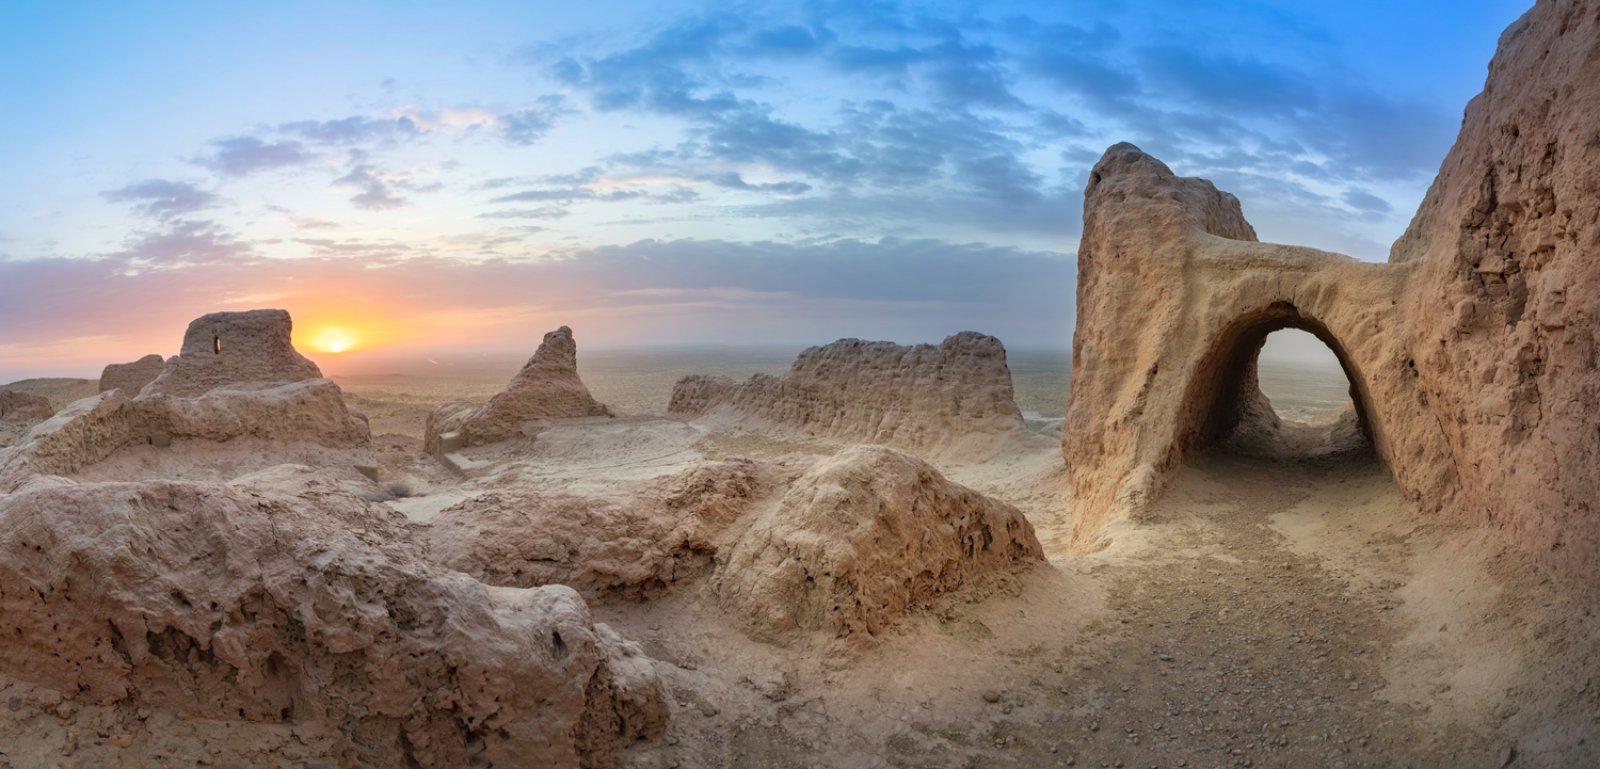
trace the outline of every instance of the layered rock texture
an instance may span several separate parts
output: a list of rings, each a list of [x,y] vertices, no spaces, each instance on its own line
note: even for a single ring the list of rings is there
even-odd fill
[[[347,409],[338,386],[323,377],[315,365],[295,351],[290,340],[291,320],[281,309],[205,315],[191,323],[185,335],[183,353],[166,362],[160,374],[143,387],[118,386],[72,404],[38,426],[11,448],[0,452],[0,489],[14,486],[32,474],[70,475],[105,459],[120,449],[135,446],[168,447],[176,440],[226,442],[241,438],[280,443],[304,443],[338,449],[365,449],[371,436],[365,421]]]
[[[720,604],[757,639],[782,643],[805,631],[823,630],[842,638],[879,634],[896,618],[941,596],[1045,558],[1031,525],[1019,510],[949,481],[923,461],[882,446],[856,446],[821,462],[791,485],[778,504],[763,511],[726,556],[716,578]]]
[[[1130,144],[1113,146],[1094,168],[1086,191],[1072,385],[1063,443],[1074,507],[1076,543],[1092,547],[1109,521],[1141,509],[1182,457],[1228,437],[1256,404],[1253,363],[1265,334],[1284,326],[1305,329],[1329,344],[1350,379],[1358,422],[1410,501],[1422,511],[1448,511],[1500,526],[1559,570],[1577,573],[1600,557],[1600,527],[1594,523],[1593,501],[1600,486],[1600,379],[1595,372],[1595,310],[1600,295],[1600,64],[1600,2],[1542,2],[1504,33],[1483,93],[1468,106],[1459,138],[1409,229],[1395,245],[1388,264],[1370,264],[1312,249],[1257,243],[1234,198],[1200,179],[1181,178]]]
[[[141,389],[159,376],[165,370],[166,362],[160,354],[151,354],[129,363],[107,365],[102,372],[99,382],[99,390],[103,392],[113,390],[122,390],[129,396],[136,395]]]
[[[448,767],[533,765],[559,767],[615,765],[621,747],[661,731],[668,715],[652,664],[636,647],[592,620],[582,599],[560,585],[530,590],[491,588],[458,573],[431,566],[400,541],[401,516],[343,489],[337,479],[303,467],[283,466],[225,484],[169,482],[74,484],[42,478],[0,499],[0,632],[7,640],[0,667],[7,674],[100,704],[130,703],[190,718],[339,724],[339,765]]]
[[[461,448],[498,442],[518,437],[531,437],[537,430],[537,422],[548,419],[611,416],[611,411],[593,397],[578,375],[576,344],[570,327],[563,326],[546,334],[537,351],[505,388],[480,407],[458,402],[445,404],[431,412],[426,425],[425,446],[428,453],[443,454]]]
[[[687,376],[675,385],[668,412],[684,417],[719,416],[754,420],[816,436],[896,445],[915,449],[947,447],[953,443],[990,440],[1015,434],[1024,429],[1002,343],[992,336],[963,331],[936,345],[903,346],[892,343],[845,339],[803,351],[783,377],[757,375],[741,384],[723,377]]]

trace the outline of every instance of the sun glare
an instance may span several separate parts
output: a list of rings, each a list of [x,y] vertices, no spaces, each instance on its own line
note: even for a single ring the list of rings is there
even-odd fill
[[[358,344],[357,338],[347,329],[336,327],[325,327],[316,333],[312,340],[312,346],[323,352],[335,354],[346,352],[355,348]]]

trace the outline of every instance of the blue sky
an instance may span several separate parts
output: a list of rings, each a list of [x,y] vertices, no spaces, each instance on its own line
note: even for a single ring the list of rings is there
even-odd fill
[[[1083,177],[1106,145],[1132,140],[1184,174],[1206,176],[1239,196],[1263,239],[1308,244],[1378,261],[1404,227],[1454,136],[1464,103],[1479,90],[1499,32],[1527,8],[1523,2],[1211,3],[1117,0],[1092,3],[271,3],[10,3],[0,10],[0,97],[11,109],[0,139],[0,374],[93,373],[104,362],[175,350],[184,322],[207,311],[284,305],[304,328],[340,325],[371,349],[527,348],[547,329],[567,322],[586,344],[819,342],[845,335],[921,342],[973,327],[1020,346],[1068,344]]]

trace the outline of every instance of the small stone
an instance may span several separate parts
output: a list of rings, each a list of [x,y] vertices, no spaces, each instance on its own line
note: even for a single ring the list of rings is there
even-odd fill
[[[55,707],[55,713],[58,718],[65,720],[70,718],[75,714],[75,709],[71,703],[63,702]]]
[[[992,704],[1000,702],[1001,698],[1000,692],[993,690],[987,690],[982,693],[982,697],[984,701]]]
[[[1505,746],[1500,753],[1500,761],[1499,766],[1503,769],[1509,766],[1514,762],[1518,755],[1517,751],[1514,746]]]
[[[129,734],[117,734],[111,738],[111,744],[116,747],[121,749],[125,749],[129,747],[133,744],[134,740],[133,736]]]

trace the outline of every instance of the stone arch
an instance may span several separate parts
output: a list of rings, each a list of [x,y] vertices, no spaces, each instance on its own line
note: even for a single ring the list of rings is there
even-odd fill
[[[1259,391],[1256,372],[1258,355],[1269,334],[1283,329],[1297,329],[1311,334],[1332,351],[1349,385],[1349,394],[1362,436],[1377,450],[1373,424],[1377,416],[1365,385],[1366,379],[1344,343],[1325,323],[1288,301],[1276,301],[1240,314],[1219,329],[1201,355],[1182,397],[1173,433],[1170,462],[1178,461],[1225,439],[1253,408],[1271,408]]]

